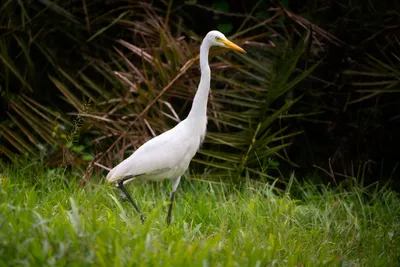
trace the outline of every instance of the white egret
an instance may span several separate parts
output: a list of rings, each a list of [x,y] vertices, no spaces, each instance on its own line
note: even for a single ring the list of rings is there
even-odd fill
[[[106,179],[110,182],[116,182],[118,187],[122,190],[144,221],[144,217],[139,208],[124,186],[127,183],[135,179],[148,180],[159,180],[170,179],[172,182],[172,188],[167,219],[167,223],[170,224],[175,193],[180,182],[181,177],[188,167],[191,160],[195,155],[203,140],[206,132],[207,118],[207,105],[210,86],[211,72],[208,61],[209,50],[211,46],[219,46],[229,48],[246,54],[245,50],[228,40],[225,35],[218,31],[210,31],[203,40],[200,49],[200,64],[201,76],[199,85],[192,104],[190,112],[186,118],[173,128],[150,140],[137,149],[134,153],[111,170],[108,174]]]

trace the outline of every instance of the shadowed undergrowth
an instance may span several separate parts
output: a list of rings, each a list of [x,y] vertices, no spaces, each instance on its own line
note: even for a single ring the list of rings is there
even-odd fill
[[[248,182],[240,191],[230,186],[184,180],[178,191],[172,226],[167,227],[165,221],[169,188],[168,183],[134,185],[128,187],[148,218],[142,226],[138,215],[128,203],[122,199],[112,186],[105,184],[92,184],[83,189],[78,186],[79,173],[72,174],[61,169],[49,170],[33,165],[21,169],[6,168],[2,173],[0,188],[0,265],[5,266],[18,265],[41,266],[53,265],[62,266],[66,265],[127,266],[133,265],[196,266],[264,266],[268,265],[291,266],[343,265],[348,266],[384,266],[397,264],[399,260],[399,231],[400,201],[396,194],[387,190],[377,190],[369,194],[365,188],[357,187],[349,191],[337,191],[305,185],[293,185],[291,191],[296,191],[297,200],[289,192],[279,193],[272,187]]]
[[[192,171],[206,180],[232,180],[238,182],[245,176],[256,177],[261,181],[270,182],[276,178],[285,183],[289,173],[295,168],[299,178],[318,169],[330,169],[348,176],[359,167],[368,169],[363,178],[366,183],[398,176],[399,118],[398,113],[400,44],[398,36],[399,5],[396,1],[373,3],[369,1],[302,1],[218,1],[210,6],[203,6],[195,1],[141,1],[119,1],[43,0],[39,1],[3,1],[0,6],[0,109],[0,158],[12,161],[27,153],[32,159],[44,156],[49,166],[72,166],[86,171],[89,177],[115,165],[152,137],[172,128],[188,114],[200,77],[198,56],[201,39],[207,31],[217,28],[247,50],[247,56],[215,48],[210,53],[212,79],[208,110],[208,130],[204,145],[193,160]],[[321,175],[327,184],[332,176]],[[197,22],[207,16],[209,20]],[[400,188],[393,182],[393,188]]]

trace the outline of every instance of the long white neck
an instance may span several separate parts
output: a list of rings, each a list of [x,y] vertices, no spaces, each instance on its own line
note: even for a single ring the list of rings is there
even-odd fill
[[[195,122],[202,122],[207,120],[207,108],[208,96],[210,87],[211,73],[208,61],[208,57],[210,46],[208,42],[203,41],[200,48],[200,62],[201,76],[199,85],[195,96],[193,102],[192,107],[188,116],[188,119],[192,120]]]

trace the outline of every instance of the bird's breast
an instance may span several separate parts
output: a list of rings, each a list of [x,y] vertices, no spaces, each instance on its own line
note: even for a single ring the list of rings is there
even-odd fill
[[[198,147],[197,146],[196,151],[200,146],[204,140],[206,134],[207,126],[207,117],[206,117],[201,121],[199,123],[199,137],[200,135]]]

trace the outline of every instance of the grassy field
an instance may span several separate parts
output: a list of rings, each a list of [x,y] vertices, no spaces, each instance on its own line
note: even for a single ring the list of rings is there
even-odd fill
[[[130,204],[119,196],[119,192],[109,185],[92,181],[91,185],[83,189],[78,186],[80,175],[62,169],[48,170],[32,164],[23,168],[9,167],[1,170],[0,199],[0,266],[231,266],[400,266],[400,198],[389,190],[366,189],[359,186],[349,191],[328,189],[321,187],[293,184],[290,192],[279,193],[271,187],[248,182],[241,190],[235,190],[231,186],[191,181],[184,179],[178,191],[172,224],[168,227],[165,223],[169,183],[134,185],[128,187],[148,218],[143,225]]]

